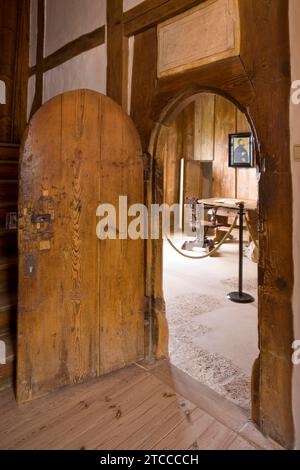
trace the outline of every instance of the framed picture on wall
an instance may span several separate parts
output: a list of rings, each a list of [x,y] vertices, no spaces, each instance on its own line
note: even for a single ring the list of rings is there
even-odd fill
[[[229,134],[229,167],[236,167],[249,168],[253,167],[253,137],[251,132],[246,132],[242,133]]]

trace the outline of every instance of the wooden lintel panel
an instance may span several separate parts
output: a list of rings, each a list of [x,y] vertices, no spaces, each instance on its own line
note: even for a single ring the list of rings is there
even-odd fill
[[[163,0],[159,1],[147,0],[124,14],[124,32],[127,37],[135,35],[162,22],[195,6],[205,1],[206,0],[169,0],[167,1]]]

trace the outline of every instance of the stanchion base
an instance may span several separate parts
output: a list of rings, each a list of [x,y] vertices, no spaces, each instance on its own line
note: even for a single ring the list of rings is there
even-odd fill
[[[241,294],[238,292],[232,292],[227,294],[227,298],[233,302],[240,303],[249,303],[254,302],[255,299],[249,294],[242,292]]]

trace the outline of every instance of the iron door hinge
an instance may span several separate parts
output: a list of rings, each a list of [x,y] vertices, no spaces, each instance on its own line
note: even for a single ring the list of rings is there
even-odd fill
[[[263,232],[264,234],[265,228],[264,220],[259,220],[257,223],[257,229],[258,233],[262,234]]]
[[[143,160],[144,170],[144,182],[149,182],[151,178],[152,166],[152,156],[150,153],[146,152],[144,152],[142,156]]]
[[[258,269],[258,285],[259,287],[263,287],[264,285],[265,270],[264,268],[259,266]]]
[[[144,321],[145,325],[148,325],[150,320],[150,316],[151,302],[151,297],[149,296],[145,296],[144,299]]]
[[[268,156],[262,153],[260,153],[257,159],[257,165],[259,173],[265,173],[266,171],[266,160],[269,159]]]

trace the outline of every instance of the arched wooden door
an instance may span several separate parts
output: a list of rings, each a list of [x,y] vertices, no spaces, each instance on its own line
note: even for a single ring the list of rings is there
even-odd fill
[[[100,203],[113,204],[117,209],[120,195],[128,196],[128,204],[143,203],[143,175],[142,152],[139,137],[131,120],[114,101],[96,92],[81,90],[60,95],[47,102],[34,116],[27,131],[21,153],[19,211],[19,293],[17,359],[17,400],[21,402],[35,398],[62,386],[80,382],[123,367],[144,357],[144,240],[99,240],[96,235],[96,226],[99,220],[95,212]]]

